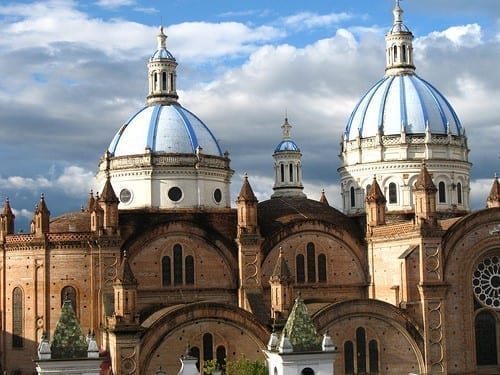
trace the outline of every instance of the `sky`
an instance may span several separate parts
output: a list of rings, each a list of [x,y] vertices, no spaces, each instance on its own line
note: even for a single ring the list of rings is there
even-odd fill
[[[338,176],[340,141],[349,115],[362,95],[385,74],[385,34],[393,23],[394,0],[316,0],[312,1],[284,0],[115,0],[79,1],[73,0],[17,1],[1,0],[0,6],[0,202],[8,198],[16,216],[16,230],[25,229],[42,192],[53,217],[65,212],[78,210],[87,201],[99,160],[122,124],[144,105],[147,92],[147,59],[156,50],[158,29],[161,24],[168,36],[167,47],[177,60],[177,86],[180,103],[202,119],[229,153],[234,174],[232,181],[232,202],[236,199],[245,171],[259,200],[266,200],[273,191],[273,150],[281,139],[281,128],[286,114],[292,127],[292,137],[301,149],[305,193],[312,199],[318,199],[323,188],[331,205],[341,208]],[[433,84],[452,104],[466,130],[471,162],[471,202],[474,209],[483,208],[495,174],[500,171],[500,0],[403,0],[404,21],[414,34],[414,57],[417,74]]]

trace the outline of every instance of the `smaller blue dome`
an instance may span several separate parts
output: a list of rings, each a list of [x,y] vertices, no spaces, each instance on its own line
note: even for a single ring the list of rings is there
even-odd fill
[[[175,59],[173,55],[165,48],[159,48],[161,49],[156,50],[152,56],[150,57],[150,61],[156,60],[157,59],[171,59],[169,60],[175,61]]]
[[[290,140],[283,140],[276,146],[275,151],[275,152],[294,151],[300,152],[300,150],[296,143],[294,141]]]

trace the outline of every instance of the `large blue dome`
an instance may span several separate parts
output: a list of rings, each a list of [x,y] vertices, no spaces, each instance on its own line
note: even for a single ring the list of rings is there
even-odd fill
[[[296,143],[293,141],[288,139],[282,141],[276,146],[275,151],[275,152],[279,152],[294,151],[300,152],[300,150]]]
[[[120,156],[142,154],[149,150],[153,153],[195,153],[199,146],[204,154],[222,157],[221,148],[213,135],[206,125],[194,114],[180,105],[176,104],[147,106],[137,112],[125,123],[114,137],[108,149],[112,156]]]
[[[421,134],[426,132],[427,126],[432,134],[442,134],[463,135],[463,130],[459,119],[453,108],[441,93],[428,82],[414,74],[402,74],[400,75],[388,75],[375,84],[363,97],[356,106],[349,119],[346,128],[346,134],[347,140],[352,140],[358,137],[372,137],[379,133],[383,135],[400,134],[404,126],[405,134]]]

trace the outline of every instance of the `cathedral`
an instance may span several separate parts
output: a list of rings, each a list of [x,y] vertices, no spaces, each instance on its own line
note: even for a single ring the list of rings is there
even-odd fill
[[[307,344],[291,336],[296,330],[290,320],[300,315],[320,334],[301,370],[299,360],[295,374],[493,374],[500,374],[500,183],[495,177],[483,210],[470,211],[470,169],[466,131],[451,104],[433,85],[417,75],[413,57],[413,34],[404,22],[401,6],[396,0],[393,23],[385,36],[386,72],[360,100],[347,120],[339,150],[342,211],[330,206],[324,193],[308,198],[304,193],[300,143],[292,137],[292,122],[285,117],[269,169],[274,175],[273,195],[259,203],[253,191],[251,175],[234,182],[241,187],[238,197],[229,196],[233,172],[228,153],[222,150],[215,135],[199,117],[180,104],[177,89],[177,60],[166,47],[166,36],[160,27],[156,49],[147,62],[147,102],[120,127],[97,165],[98,192],[91,192],[82,210],[53,217],[43,194],[36,206],[29,233],[17,233],[11,203],[6,199],[0,218],[0,372],[7,374],[34,374],[38,348],[42,346],[56,358],[55,332],[62,309],[73,309],[75,317],[96,348],[102,374],[179,374],[186,348],[200,372],[213,359],[221,366],[242,357],[267,362],[272,375],[289,374],[280,367],[295,353],[307,352]],[[322,362],[327,355],[331,360],[330,369]]]

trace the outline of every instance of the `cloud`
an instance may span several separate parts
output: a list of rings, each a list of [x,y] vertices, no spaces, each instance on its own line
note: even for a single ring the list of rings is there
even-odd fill
[[[100,0],[96,2],[97,5],[104,8],[117,8],[125,6],[130,6],[136,4],[136,0]]]
[[[296,30],[301,30],[313,28],[324,27],[335,25],[353,18],[353,15],[345,12],[339,13],[319,14],[311,12],[302,12],[284,18],[283,23],[288,27],[292,27]]]
[[[431,33],[425,37],[426,41],[422,41],[424,45],[428,43],[436,43],[441,42],[442,38],[452,42],[455,47],[472,47],[482,44],[482,33],[480,25],[476,24],[469,24],[467,25],[450,27],[443,31],[436,31]]]

